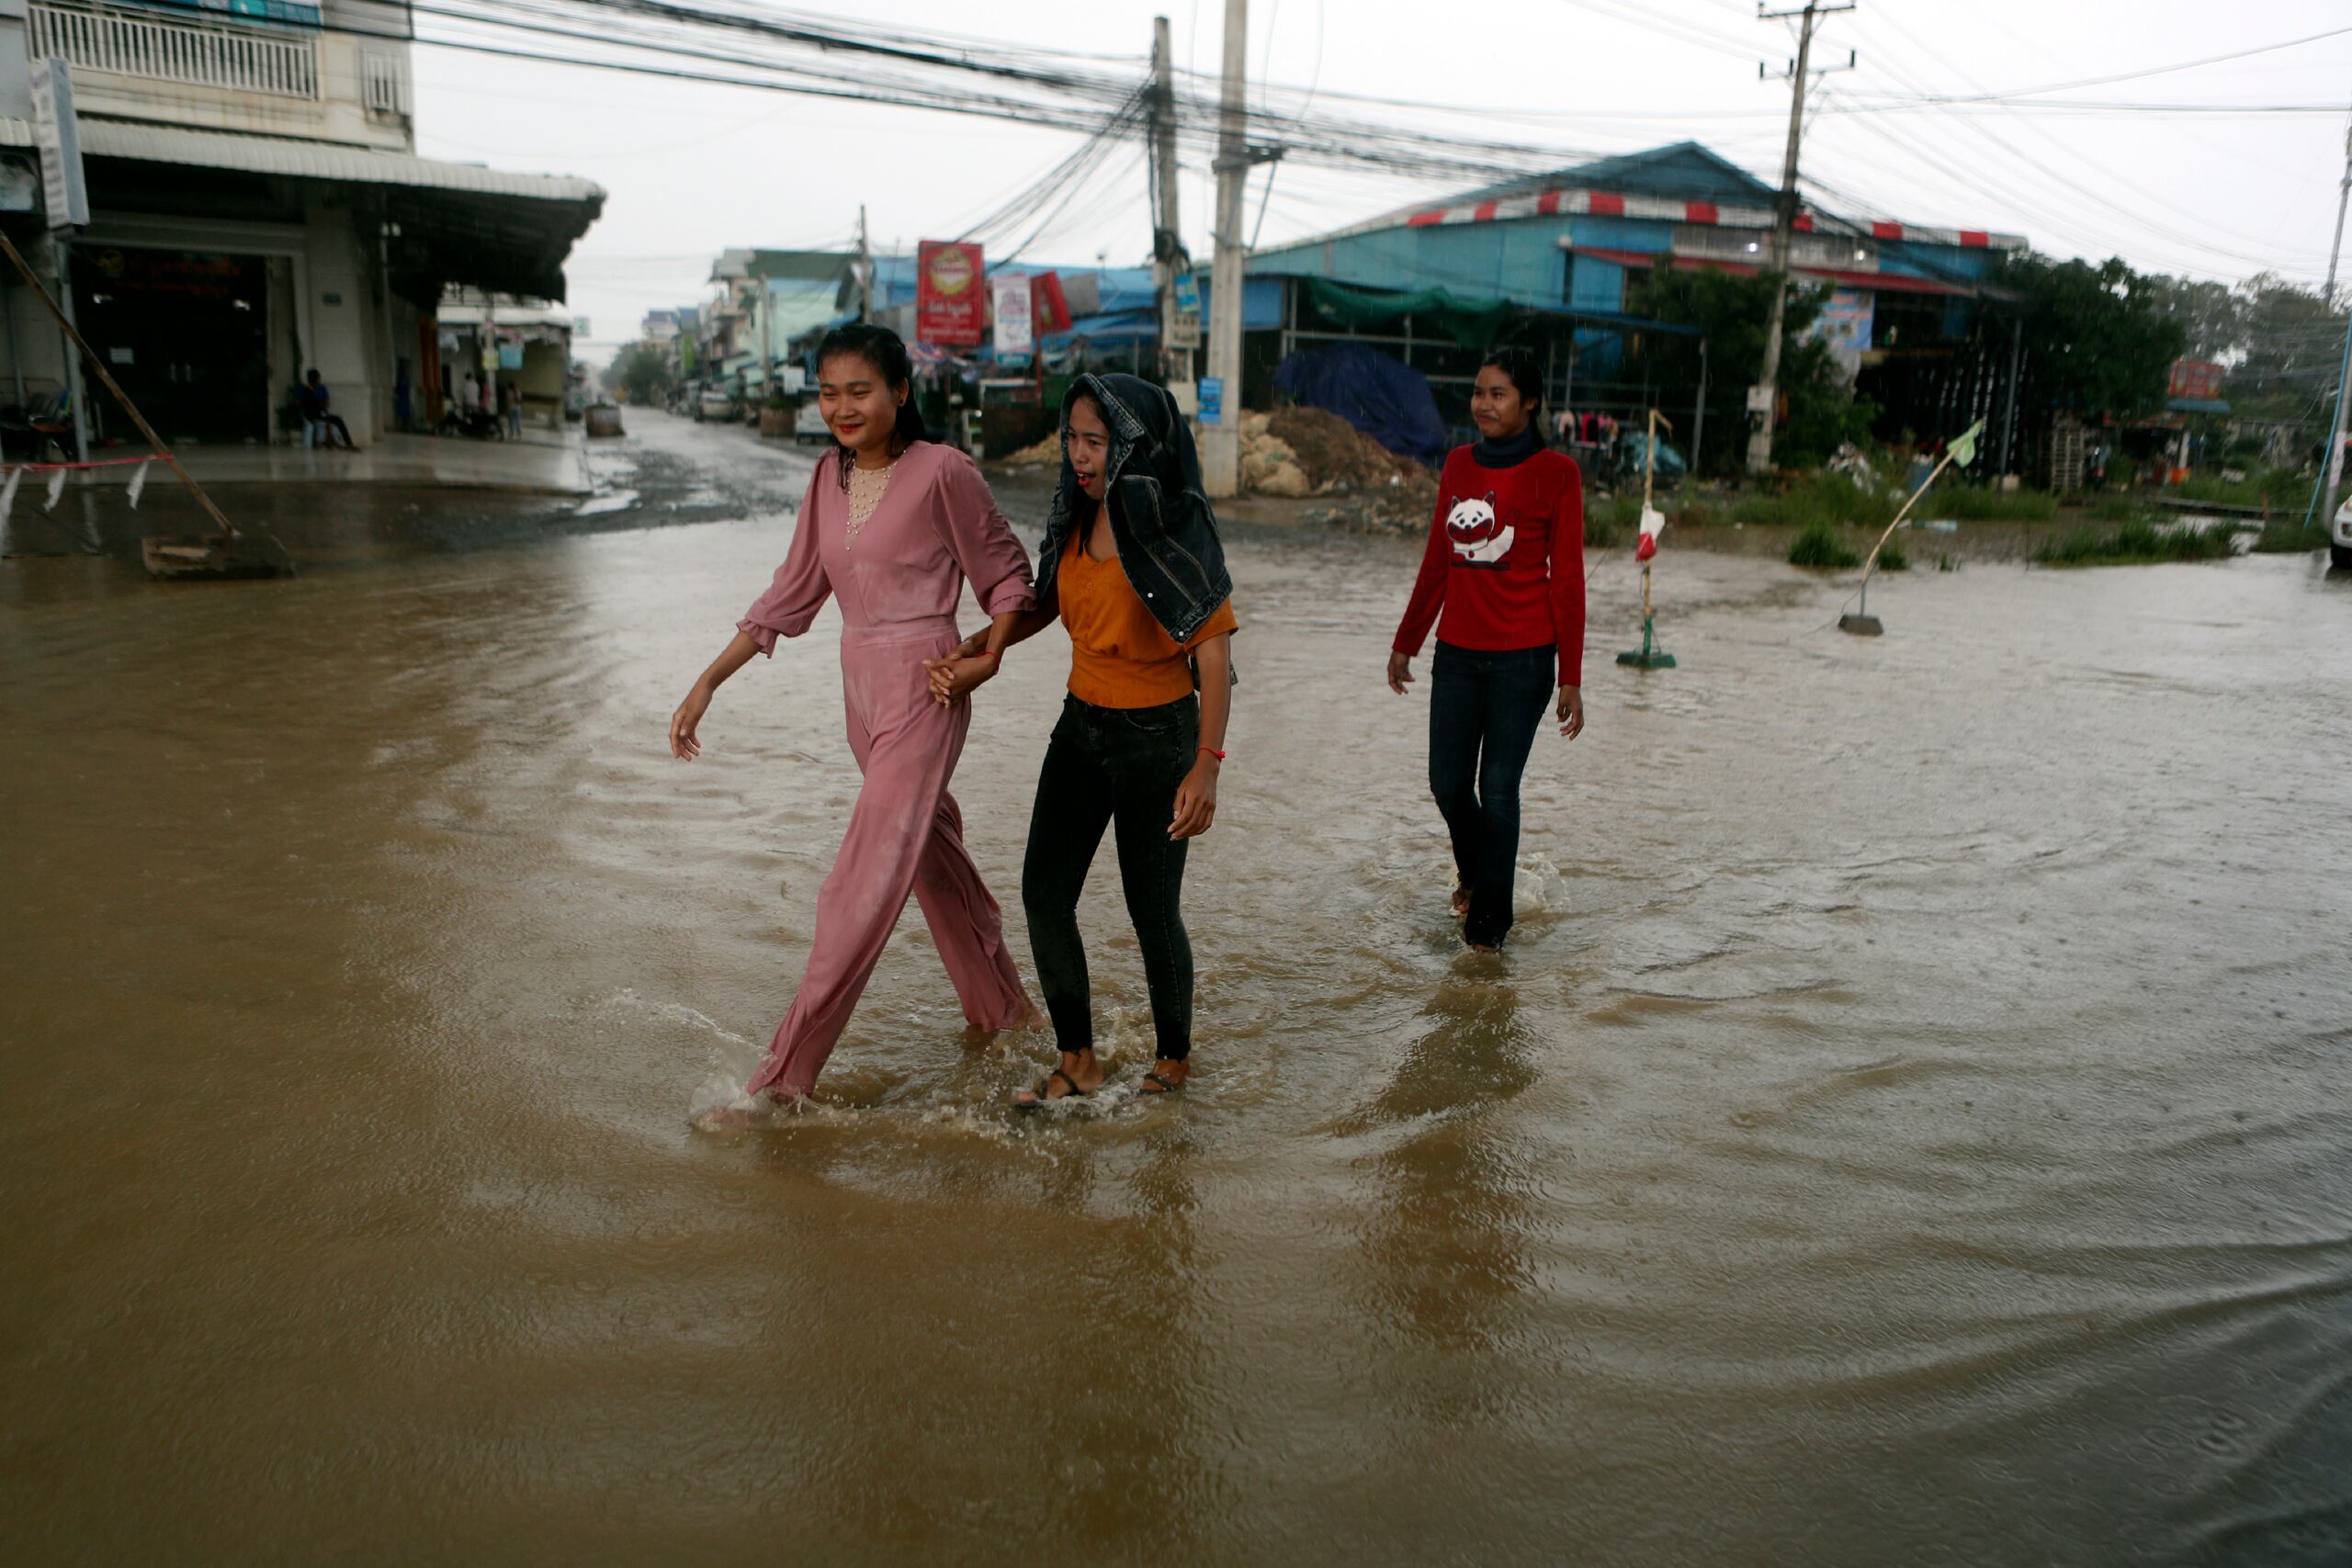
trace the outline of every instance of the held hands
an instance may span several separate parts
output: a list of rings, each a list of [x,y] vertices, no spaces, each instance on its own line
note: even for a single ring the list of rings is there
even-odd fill
[[[1169,837],[1172,840],[1182,840],[1202,835],[1212,826],[1216,805],[1217,784],[1221,763],[1214,755],[1202,750],[1180,786],[1175,798]]]
[[[1581,733],[1585,724],[1585,715],[1579,687],[1564,685],[1559,688],[1556,713],[1560,727],[1560,733],[1566,738],[1572,740]]]
[[[698,680],[673,713],[670,727],[669,740],[673,756],[681,760],[692,760],[699,754],[700,747],[696,733],[698,723],[709,705],[713,694],[712,688]]]
[[[923,661],[934,701],[944,706],[964,699],[981,683],[993,677],[1001,667],[1001,655],[987,650],[983,635],[976,634],[939,659]]]

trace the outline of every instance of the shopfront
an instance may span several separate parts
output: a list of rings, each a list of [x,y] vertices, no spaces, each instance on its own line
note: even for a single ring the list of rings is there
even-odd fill
[[[281,399],[275,388],[270,337],[273,297],[271,259],[263,255],[86,243],[73,249],[73,278],[79,326],[113,375],[166,443],[180,445],[266,442]],[[92,400],[93,433],[102,438],[137,438],[111,404]],[[294,345],[290,332],[279,355],[281,372],[291,371]]]

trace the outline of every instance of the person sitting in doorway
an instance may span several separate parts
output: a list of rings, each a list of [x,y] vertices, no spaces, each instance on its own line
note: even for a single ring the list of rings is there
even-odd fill
[[[298,404],[305,423],[306,446],[323,445],[352,450],[356,448],[345,421],[331,410],[331,393],[314,367],[307,372],[305,382],[298,392]]]

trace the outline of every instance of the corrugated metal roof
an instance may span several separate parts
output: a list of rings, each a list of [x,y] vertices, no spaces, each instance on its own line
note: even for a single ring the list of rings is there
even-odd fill
[[[286,175],[300,178],[448,190],[528,199],[601,202],[606,193],[592,181],[571,176],[518,174],[366,148],[300,140],[208,131],[85,117],[79,121],[84,155]],[[0,119],[0,145],[32,146],[32,127],[23,120]]]

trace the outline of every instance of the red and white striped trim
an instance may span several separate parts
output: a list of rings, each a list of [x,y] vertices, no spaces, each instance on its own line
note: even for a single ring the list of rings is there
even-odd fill
[[[1738,229],[1770,229],[1776,220],[1770,209],[1727,207],[1702,201],[1563,189],[1429,209],[1407,217],[1408,227],[1427,227],[1562,215],[1609,216]],[[1985,231],[1929,228],[1876,220],[1870,225],[1872,237],[1884,241],[1905,241],[1964,248],[2015,250],[2026,248],[2025,237]],[[1799,232],[1816,232],[1818,221],[1813,213],[1800,212],[1792,224]]]

